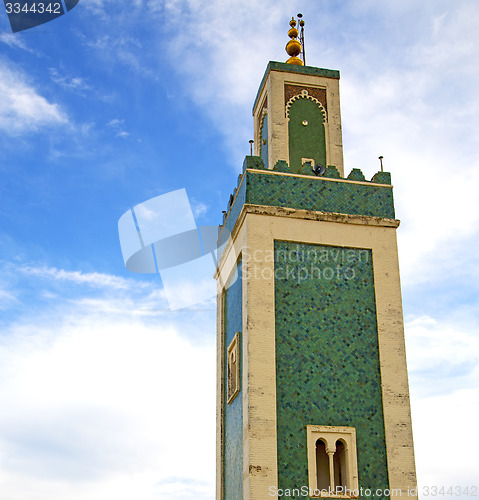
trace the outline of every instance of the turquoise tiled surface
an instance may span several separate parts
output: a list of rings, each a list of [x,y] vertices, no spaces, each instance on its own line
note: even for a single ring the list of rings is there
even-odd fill
[[[373,216],[391,218],[395,217],[393,202],[392,189],[388,187],[368,185],[337,181],[331,181],[321,178],[313,178],[298,176],[288,176],[246,171],[246,176],[247,185],[245,203],[285,207],[358,215]]]
[[[262,158],[257,156],[248,156],[250,155],[246,156],[243,162],[243,173],[248,168],[263,170],[267,170],[267,168]]]
[[[343,253],[341,248],[276,241],[275,246],[275,296],[277,400],[278,464],[279,489],[308,486],[306,425],[352,426],[356,428],[359,483],[363,488],[388,488],[387,464],[384,429],[372,258],[370,250],[356,250]],[[299,272],[304,279],[298,280]]]
[[[238,278],[225,292],[225,300],[224,309],[225,321],[224,364],[225,368],[224,379],[224,426],[223,455],[224,459],[223,466],[223,482],[224,500],[243,500],[243,495],[243,410],[242,401],[243,393],[242,388],[230,405],[226,403],[227,375],[226,371],[227,361],[227,349],[237,332],[242,332],[242,281],[241,277],[242,265],[240,261],[237,268]],[[240,381],[242,372],[242,356],[240,356]],[[240,352],[242,339],[240,334]]]
[[[351,180],[360,181],[364,181],[366,180],[364,175],[360,169],[355,168],[354,167],[348,176],[347,179]]]
[[[324,177],[329,178],[340,179],[341,177],[339,172],[335,166],[329,165],[325,167],[327,168],[326,169],[324,175]]]
[[[326,148],[324,122],[324,114],[315,102],[306,98],[299,98],[293,102],[289,110],[288,134],[289,146],[289,165],[292,172],[300,172],[302,165],[302,158],[307,158],[314,159],[315,163],[326,164]],[[309,166],[309,172],[311,172],[311,166]]]
[[[385,184],[391,184],[391,174],[388,172],[377,172],[373,177],[371,180],[374,182]]]
[[[246,199],[246,195],[247,183],[244,181],[247,179],[243,179],[243,181],[239,187],[236,194],[236,198],[225,222],[223,221],[226,230],[226,234],[230,234],[233,229],[237,219],[239,216]]]

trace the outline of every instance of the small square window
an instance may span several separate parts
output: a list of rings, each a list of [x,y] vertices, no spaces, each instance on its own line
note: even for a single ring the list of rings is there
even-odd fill
[[[240,388],[240,367],[239,332],[237,332],[230,344],[227,350],[227,403],[230,404],[239,392]]]
[[[356,435],[355,428],[349,427],[309,425],[307,431],[308,467],[309,487],[313,498],[358,498],[358,477],[357,468]]]

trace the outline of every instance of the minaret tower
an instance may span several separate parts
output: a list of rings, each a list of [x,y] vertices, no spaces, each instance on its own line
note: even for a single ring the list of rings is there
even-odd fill
[[[255,156],[247,156],[222,222],[221,235],[232,235],[219,260],[217,273],[218,291],[217,466],[217,500],[259,500],[289,498],[415,497],[416,482],[396,236],[399,221],[395,217],[390,174],[381,170],[368,181],[358,168],[344,175],[339,95],[339,71],[303,66],[295,19],[290,22],[287,63],[269,62],[253,106]]]

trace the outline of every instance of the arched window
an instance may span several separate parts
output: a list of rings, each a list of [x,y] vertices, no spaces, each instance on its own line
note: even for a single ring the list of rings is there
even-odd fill
[[[357,498],[354,493],[358,491],[358,479],[356,445],[356,431],[354,427],[335,426],[307,425],[308,472],[310,497],[315,498]]]
[[[348,487],[347,480],[347,456],[345,444],[340,440],[336,440],[336,450],[333,457],[334,471],[334,483],[336,488],[339,487],[343,490]]]
[[[317,480],[317,488],[321,490],[328,490],[330,486],[329,467],[329,459],[326,450],[326,445],[324,441],[319,438],[316,443],[316,458]]]

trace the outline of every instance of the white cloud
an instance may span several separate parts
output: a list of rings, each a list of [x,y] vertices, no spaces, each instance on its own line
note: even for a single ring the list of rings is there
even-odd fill
[[[479,420],[479,342],[476,325],[470,325],[454,316],[447,321],[425,316],[410,319],[405,323],[413,423],[418,482],[420,486],[465,486],[473,484],[477,477],[477,459],[474,451],[479,445],[479,436],[471,430],[470,423]],[[461,448],[461,460],[459,465],[455,454],[444,452],[452,443]]]
[[[185,308],[208,308],[215,311],[216,295],[216,283],[213,278],[215,268],[213,262],[211,255],[206,255],[201,258],[173,268],[163,270],[160,272],[164,287],[164,295],[172,311]]]
[[[155,285],[151,285],[146,292],[135,297],[131,296],[99,297],[90,297],[76,298],[71,302],[71,306],[86,311],[95,312],[99,314],[103,314],[123,316],[125,314],[135,317],[152,318],[164,315],[169,309],[165,294],[159,282]],[[132,295],[139,290],[134,287],[129,290]]]
[[[55,68],[49,68],[51,79],[57,84],[63,88],[69,90],[82,94],[86,91],[93,89],[83,78],[79,77],[72,77],[63,75]]]
[[[189,263],[182,266],[187,270],[180,271],[176,268],[173,274],[163,271],[166,275],[153,274],[148,276],[133,274],[134,278],[124,278],[119,276],[103,273],[72,271],[45,266],[4,264],[0,268],[2,279],[9,282],[0,289],[0,308],[10,315],[4,318],[9,321],[16,317],[29,315],[31,310],[36,310],[36,315],[39,321],[46,321],[50,314],[56,315],[81,314],[120,318],[141,318],[148,323],[155,319],[167,317],[174,305],[175,310],[181,309],[180,313],[215,311],[216,287],[213,277],[214,267],[212,258],[210,254],[201,257],[201,264],[194,260],[192,268]],[[169,277],[168,290],[161,284],[164,277]],[[26,299],[31,304],[36,304],[33,309],[25,306]],[[54,313],[47,312],[54,309]]]
[[[424,29],[415,38],[411,37],[407,47],[402,46],[403,55],[399,53],[393,63],[376,49],[378,59],[372,58],[370,51],[360,54],[354,52],[341,63],[348,71],[341,84],[346,174],[354,167],[362,168],[368,179],[379,169],[378,155],[384,155],[385,170],[392,172],[397,217],[403,221],[398,231],[403,284],[413,285],[424,280],[426,267],[431,271],[427,273],[429,280],[433,275],[431,260],[453,260],[458,254],[458,248],[478,241],[477,224],[479,220],[479,199],[476,194],[479,177],[479,155],[476,146],[479,137],[476,125],[479,102],[476,90],[479,83],[479,67],[471,63],[479,49],[479,36],[473,22],[468,21],[479,16],[479,5],[460,3],[445,17],[439,6],[436,15],[423,19]]]
[[[115,498],[125,500],[141,495],[142,500],[165,498],[185,500],[193,495],[201,500],[211,500],[214,491],[215,431],[215,308],[170,313],[159,282],[140,282],[102,273],[85,273],[44,266],[15,266],[9,263],[3,271],[5,275],[17,277],[20,299],[27,279],[30,287],[28,308],[7,322],[0,337],[0,397],[4,404],[0,419],[0,496],[14,500],[36,500],[40,495],[55,500],[71,500]],[[201,450],[200,462],[194,449]],[[11,282],[7,295],[15,288]]]
[[[0,288],[0,310],[6,308],[8,308],[11,304],[11,303],[16,301],[16,298],[12,292],[3,288]]]
[[[421,398],[413,401],[412,409],[417,475],[421,493],[423,487],[436,485],[439,489],[442,485],[447,488],[459,486],[464,487],[477,485],[477,456],[475,452],[479,445],[479,436],[473,429],[474,425],[479,419],[479,391],[473,388],[454,391],[452,394]],[[457,454],[449,451],[453,448],[460,451],[460,461]],[[457,497],[466,499],[470,498],[467,493]]]
[[[192,200],[193,210],[194,215],[195,219],[201,217],[207,213],[209,208],[205,203],[201,202],[197,202],[194,200]]]
[[[451,318],[448,322],[427,316],[408,319],[405,326],[408,351],[408,367],[414,382],[416,392],[422,396],[447,395],[462,388],[466,389],[472,387],[479,386],[479,338],[475,329],[466,324],[460,322],[455,318]]]
[[[111,128],[116,132],[116,136],[119,137],[125,138],[129,136],[130,134],[126,131],[125,131],[123,126],[125,122],[125,120],[116,118],[111,120],[107,123],[107,126]]]
[[[144,77],[158,80],[158,74],[150,68],[147,64],[143,64],[144,54],[144,48],[141,41],[138,38],[126,35],[118,36],[116,31],[114,36],[106,35],[99,36],[93,39],[89,39],[83,37],[85,45],[95,50],[98,57],[108,62],[109,65],[115,65],[119,62],[122,65]],[[120,24],[124,23],[131,24],[134,17],[138,12],[132,11],[131,2],[128,2],[127,7],[123,12],[121,9],[116,10],[118,6],[116,2],[111,8],[115,9],[116,17],[116,22]],[[103,5],[94,9],[95,14],[111,22],[111,14],[106,14],[103,10]],[[144,11],[139,14],[144,16]],[[123,14],[123,20],[120,19]]]
[[[0,33],[0,41],[6,44],[10,47],[15,48],[19,48],[28,52],[35,53],[33,50],[28,47],[23,38],[22,34],[16,33],[7,33],[3,32],[5,33]]]
[[[123,125],[125,120],[116,118],[111,120],[107,123],[108,126],[113,127],[119,127]]]
[[[50,103],[47,99],[40,95],[34,87],[28,83],[24,75],[12,68],[9,64],[4,61],[0,61],[0,130],[8,135],[16,135],[36,130],[42,127],[49,127],[68,123],[68,117],[58,104]]]
[[[87,9],[91,11],[91,12],[99,17],[103,20],[107,18],[107,15],[104,8],[104,0],[86,0],[82,3],[82,7]]]
[[[141,282],[137,282],[133,280],[128,280],[117,276],[101,273],[85,273],[78,271],[67,271],[59,268],[42,266],[44,267],[23,266],[19,268],[19,271],[27,275],[59,281],[65,281],[97,287],[102,287],[117,289],[131,289],[133,285],[139,287],[145,286]]]
[[[84,307],[73,313],[46,315],[40,320],[27,320],[13,325],[4,333],[0,347],[0,394],[4,410],[0,416],[0,487],[3,496],[15,500],[32,500],[44,495],[52,500],[89,498],[95,500],[113,497],[122,500],[140,497],[144,500],[162,498],[187,499],[193,494],[202,499],[213,498],[215,413],[214,406],[215,371],[214,314],[206,321],[196,323],[197,337],[192,337],[191,318],[179,322],[167,317],[149,324],[138,321],[126,310],[121,316],[88,309]]]

